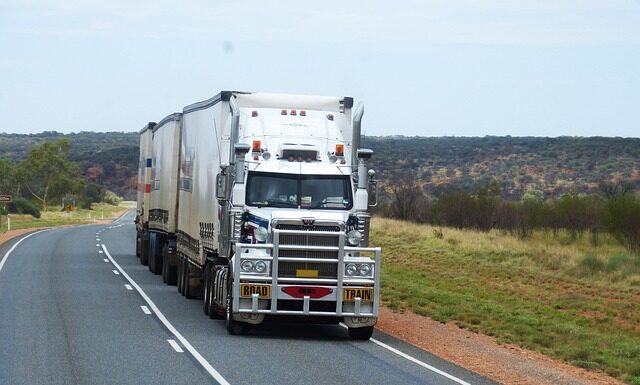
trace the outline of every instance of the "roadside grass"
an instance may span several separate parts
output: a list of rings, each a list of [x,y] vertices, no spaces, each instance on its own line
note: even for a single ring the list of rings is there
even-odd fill
[[[595,247],[587,235],[573,239],[566,233],[538,232],[524,240],[499,231],[483,232],[432,227],[387,219],[374,219],[372,223],[372,244],[383,247],[382,286],[382,303],[395,311],[410,311],[443,322],[453,322],[462,328],[496,337],[498,342],[515,344],[590,370],[601,371],[635,385],[640,385],[640,256],[631,254],[612,238],[601,234]]]
[[[106,203],[92,204],[91,210],[78,208],[69,213],[62,211],[59,206],[50,208],[48,211],[41,211],[41,218],[35,218],[30,215],[14,214],[10,214],[11,220],[11,230],[41,227],[48,227],[64,225],[73,225],[94,223],[101,220],[113,220],[125,210],[135,206],[135,202],[122,202],[119,206],[114,206]],[[0,232],[7,231],[7,217],[2,215],[2,220],[0,224]]]

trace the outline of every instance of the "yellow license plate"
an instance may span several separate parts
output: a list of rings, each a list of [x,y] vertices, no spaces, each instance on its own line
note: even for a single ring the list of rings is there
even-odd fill
[[[249,284],[240,284],[240,297],[245,298],[251,298],[253,294],[258,294],[260,299],[269,299],[271,296],[271,285]]]
[[[317,278],[319,274],[318,270],[301,269],[297,269],[296,272],[296,277],[301,278]]]
[[[343,301],[355,301],[355,299],[359,297],[362,302],[372,302],[373,298],[373,288],[343,288]]]

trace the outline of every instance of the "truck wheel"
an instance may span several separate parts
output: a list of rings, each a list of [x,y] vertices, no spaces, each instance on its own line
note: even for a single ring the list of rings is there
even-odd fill
[[[163,247],[162,252],[162,279],[163,283],[168,284],[168,263],[167,250],[167,246],[166,243]]]
[[[140,256],[140,262],[143,266],[148,264],[149,253],[150,249],[148,241],[145,241],[145,239],[144,232],[141,239]]]
[[[205,315],[208,315],[210,310],[210,299],[211,293],[210,288],[210,284],[211,276],[210,278],[211,264],[206,264],[204,271],[204,284],[203,307],[203,311]]]
[[[371,338],[374,328],[373,326],[367,326],[369,327],[353,328],[348,328],[349,335],[351,339],[356,340],[368,340]]]
[[[233,311],[232,306],[233,302],[232,293],[232,282],[230,276],[228,280],[226,303],[226,313],[225,311],[226,329],[230,335],[244,335],[248,333],[250,328],[249,324],[238,322],[232,319],[232,313]]]
[[[167,261],[167,282],[165,282],[169,285],[176,285],[177,283],[177,266],[171,266]]]
[[[136,232],[136,257],[139,258],[140,258],[141,252],[140,254],[141,237],[139,232]]]
[[[163,276],[163,281],[168,285],[176,285],[177,281],[177,266],[172,266],[169,262],[169,253],[168,251],[169,247],[167,242],[163,248],[163,268],[162,272]]]
[[[177,267],[177,289],[180,294],[182,294],[182,288],[183,274],[182,269],[183,271],[183,258],[179,256]]]
[[[148,265],[148,270],[151,272],[153,272],[153,268],[155,257],[154,259],[153,251],[151,247],[149,247]]]
[[[184,294],[187,299],[194,299],[199,297],[202,293],[198,293],[198,285],[191,285],[191,265],[185,260],[184,277]]]
[[[158,275],[162,273],[162,263],[163,261],[162,254],[158,255],[154,253],[151,253],[149,260],[149,269],[153,274]]]

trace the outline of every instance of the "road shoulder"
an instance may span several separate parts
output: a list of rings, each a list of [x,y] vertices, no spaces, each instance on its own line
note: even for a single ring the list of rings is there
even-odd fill
[[[451,323],[444,324],[410,312],[398,313],[382,307],[377,328],[386,333],[429,352],[441,358],[452,362],[464,368],[506,385],[622,385],[625,384],[603,373],[590,372],[552,359],[541,354],[512,345],[499,345],[495,338],[462,329]]]

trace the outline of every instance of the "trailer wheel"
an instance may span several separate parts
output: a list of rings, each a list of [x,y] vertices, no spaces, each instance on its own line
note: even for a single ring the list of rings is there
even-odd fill
[[[143,230],[142,237],[141,236],[140,258],[140,262],[143,266],[148,264],[149,254],[150,249],[149,244],[148,238],[149,236],[147,231]],[[147,238],[146,242],[145,238]]]
[[[167,245],[166,243],[163,247],[162,252],[162,282],[168,285],[168,264],[167,249]]]
[[[141,254],[140,250],[141,248],[141,236],[139,231],[137,231],[136,234],[136,257],[139,258],[140,258]]]
[[[373,326],[367,326],[369,327],[353,328],[348,328],[348,332],[351,339],[356,340],[368,340],[371,338],[374,328]]]
[[[229,274],[227,290],[225,319],[226,321],[226,329],[230,335],[244,335],[248,333],[250,329],[250,325],[245,323],[235,321],[232,317],[233,310],[232,307],[233,302],[232,293],[232,288],[231,271]]]
[[[183,279],[183,258],[179,257],[177,265],[177,289],[180,294],[182,294],[183,290],[182,291],[183,287],[182,283]]]
[[[192,276],[191,272],[192,268],[190,263],[185,260],[184,277],[184,294],[187,299],[193,299],[198,298],[203,294],[198,292],[199,285],[191,285],[191,276]]]
[[[169,246],[166,242],[163,248],[163,281],[168,285],[177,285],[177,266],[174,266],[169,263]],[[166,275],[166,280],[164,279]]]
[[[163,261],[161,252],[159,255],[155,253],[155,247],[150,254],[149,261],[149,269],[153,274],[158,275],[162,273],[162,265]]]

